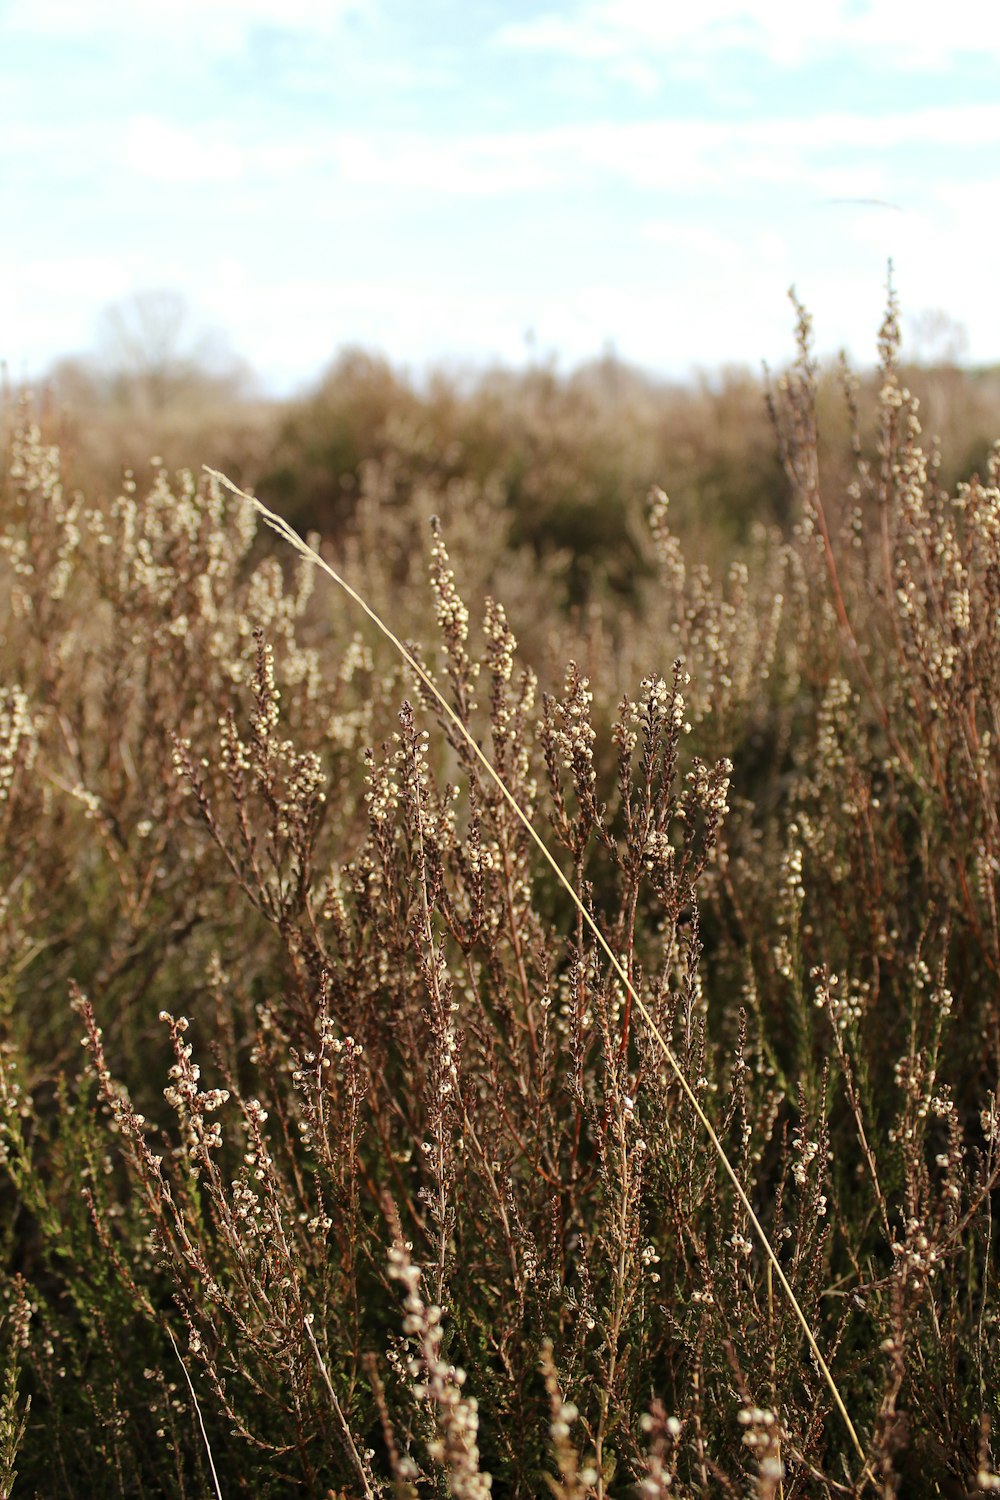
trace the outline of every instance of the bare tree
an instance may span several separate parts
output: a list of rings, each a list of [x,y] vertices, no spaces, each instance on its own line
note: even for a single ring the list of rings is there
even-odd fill
[[[151,416],[190,400],[202,401],[221,394],[234,395],[245,391],[250,382],[250,370],[233,351],[225,334],[202,325],[181,295],[171,290],[145,290],[110,304],[99,317],[94,367],[107,395],[117,402]]]

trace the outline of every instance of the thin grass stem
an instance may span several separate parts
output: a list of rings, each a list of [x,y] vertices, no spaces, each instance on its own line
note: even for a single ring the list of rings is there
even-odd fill
[[[180,1352],[172,1331],[168,1327],[166,1330],[176,1356],[184,1374],[195,1410],[208,1460],[213,1486],[217,1500],[223,1500],[222,1492],[215,1465],[213,1455],[198,1399],[189,1373]]]
[[[365,1467],[350,1430],[349,1425],[336,1395],[328,1370],[320,1352],[312,1327],[312,1317],[307,1315],[302,1322],[309,1341],[329,1399],[344,1438],[345,1444],[351,1456],[363,1486],[365,1500],[376,1500]]]
[[[859,1458],[865,1462],[865,1451],[832,1374],[800,1304],[713,1125],[691,1087],[677,1059],[614,952],[547,845],[482,749],[431,677],[406,646],[356,589],[297,534],[283,518],[217,471],[205,465],[206,472],[229,491],[254,507],[263,520],[298,552],[328,575],[348,596],[364,612],[433,697],[513,811],[561,886],[567,893],[631,999],[631,1003],[649,1029],[676,1080],[704,1130],[752,1226],[760,1244],[797,1319]]]

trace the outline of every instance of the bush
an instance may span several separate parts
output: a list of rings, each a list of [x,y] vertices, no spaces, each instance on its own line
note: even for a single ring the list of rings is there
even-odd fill
[[[992,1487],[997,1342],[992,1196],[1000,1171],[997,731],[1000,726],[1000,464],[946,491],[899,367],[895,306],[888,308],[873,412],[849,381],[846,411],[856,459],[844,492],[826,487],[816,415],[826,400],[801,314],[799,360],[770,394],[792,504],[784,529],[751,528],[744,556],[720,573],[686,558],[664,493],[653,491],[633,603],[598,586],[569,665],[551,666],[570,629],[533,550],[514,551],[504,496],[428,471],[355,512],[347,568],[441,686],[450,714],[342,595],[257,528],[257,512],[213,477],[155,475],[103,505],[65,491],[59,457],[24,411],[10,446],[0,503],[11,612],[0,661],[0,939],[6,1372],[0,1426],[0,1478],[36,1495],[521,1496],[940,1494]],[[474,751],[482,745],[520,808],[548,838],[564,885]],[[438,503],[447,526],[428,529],[425,582],[415,577],[413,533]],[[536,666],[526,661],[510,621],[524,614]],[[783,1275],[831,1373],[811,1353]],[[735,1175],[723,1170],[702,1118],[709,1118]]]

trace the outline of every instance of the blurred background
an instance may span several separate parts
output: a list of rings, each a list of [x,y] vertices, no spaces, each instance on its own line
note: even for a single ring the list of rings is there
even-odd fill
[[[158,452],[170,463],[222,462],[271,489],[299,521],[334,530],[371,461],[399,454],[404,468],[493,480],[547,541],[621,538],[620,507],[655,479],[701,515],[727,497],[722,529],[739,529],[749,507],[780,521],[782,485],[761,402],[761,360],[779,367],[793,355],[791,283],[814,316],[819,355],[872,365],[891,258],[904,312],[904,344],[939,429],[955,428],[956,473],[979,464],[995,425],[1000,306],[994,287],[998,204],[1000,12],[955,0],[927,26],[904,0],[833,0],[821,6],[710,0],[695,8],[656,0],[154,0],[0,0],[0,174],[5,212],[0,258],[0,350],[12,388],[30,384],[85,481]]]

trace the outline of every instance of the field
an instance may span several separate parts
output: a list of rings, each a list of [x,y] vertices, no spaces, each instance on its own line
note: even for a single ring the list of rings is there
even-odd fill
[[[658,1497],[960,1496],[998,1489],[998,1264],[991,1212],[1000,1175],[1000,446],[997,376],[905,367],[891,299],[872,376],[816,368],[801,308],[796,361],[766,384],[736,372],[671,392],[617,365],[414,383],[361,354],[344,358],[311,395],[283,406],[205,389],[97,391],[86,383],[8,404],[0,486],[0,1268],[0,1497],[429,1497],[594,1500]],[[405,646],[272,527],[239,486],[288,519]]]

